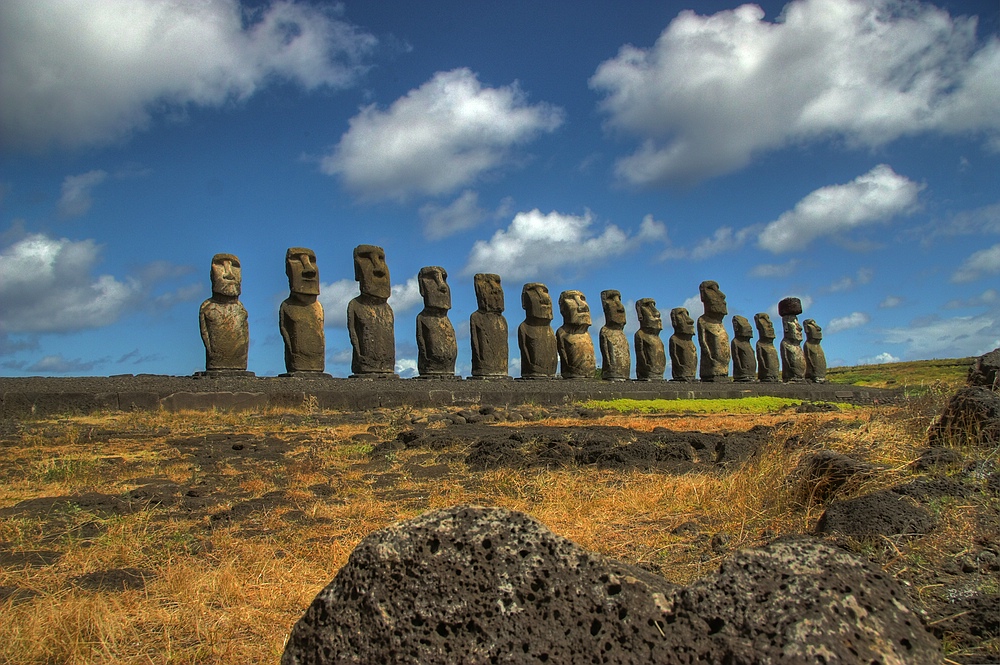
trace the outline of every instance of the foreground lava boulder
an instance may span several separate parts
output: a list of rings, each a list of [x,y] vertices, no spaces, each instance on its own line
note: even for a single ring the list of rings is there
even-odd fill
[[[419,663],[494,662],[692,663],[697,662],[760,663],[839,662],[940,663],[940,647],[909,607],[895,581],[847,552],[810,538],[776,541],[765,548],[737,553],[716,574],[687,587],[676,587],[657,575],[587,551],[555,534],[527,515],[502,509],[460,506],[431,512],[371,534],[361,542],[333,581],[320,593],[293,629],[281,661],[283,665],[391,662]]]

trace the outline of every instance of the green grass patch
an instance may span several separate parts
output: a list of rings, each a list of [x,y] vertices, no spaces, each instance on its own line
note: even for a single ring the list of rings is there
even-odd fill
[[[802,404],[803,400],[768,396],[759,396],[731,399],[661,399],[645,400],[627,399],[605,400],[591,400],[582,405],[587,408],[615,410],[624,413],[657,413],[758,414],[775,412],[787,407],[794,407]],[[851,409],[853,405],[845,403],[833,403],[841,409]]]
[[[954,389],[964,385],[971,365],[975,362],[975,358],[968,358],[927,360],[833,368],[828,369],[827,378],[832,383],[854,385],[865,387],[916,389],[915,392],[925,391],[937,386]]]

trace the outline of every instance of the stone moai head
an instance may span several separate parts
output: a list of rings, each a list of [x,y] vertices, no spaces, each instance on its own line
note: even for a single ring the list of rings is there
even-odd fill
[[[661,316],[656,306],[655,300],[651,298],[643,298],[636,301],[635,306],[639,321],[640,329],[646,332],[658,332],[662,330],[662,323]]]
[[[773,324],[768,314],[766,313],[757,313],[754,318],[755,323],[760,339],[765,340],[775,340],[775,333]]]
[[[300,247],[295,247],[287,249],[285,263],[286,271],[289,281],[289,288],[292,293],[310,295],[319,295],[320,291],[319,272],[316,263],[316,256],[312,249]]]
[[[522,306],[526,313],[527,318],[531,318],[549,321],[551,321],[553,317],[552,301],[547,288],[544,284],[538,283],[528,283],[523,286],[522,293]]]
[[[695,335],[695,324],[687,309],[683,307],[672,308],[670,314],[671,324],[675,333],[679,335]]]
[[[451,309],[451,292],[447,281],[447,273],[445,269],[439,266],[430,266],[421,268],[418,274],[419,293],[423,298],[425,307],[446,310]]]
[[[807,341],[812,342],[819,342],[823,338],[822,329],[814,319],[806,319],[803,324]]]
[[[725,294],[722,293],[717,282],[710,280],[702,282],[699,286],[699,291],[701,300],[704,306],[705,314],[714,318],[720,318],[726,315],[728,311]]]
[[[499,275],[495,274],[478,273],[474,275],[474,285],[476,294],[478,309],[485,312],[498,313],[502,313],[505,308],[504,295],[501,284],[501,279]]]
[[[623,329],[626,324],[626,315],[625,308],[621,300],[621,293],[617,290],[605,290],[601,292],[602,307],[604,312],[606,325],[610,328],[619,329]]]
[[[576,326],[589,326],[592,322],[589,305],[586,301],[585,295],[581,291],[575,290],[568,290],[562,292],[559,297],[559,309],[565,325]]]
[[[801,343],[803,338],[803,331],[802,326],[794,315],[793,315],[783,317],[783,328],[784,338],[790,342]]]
[[[753,336],[753,330],[748,320],[742,316],[737,315],[732,317],[732,322],[735,338],[743,340],[750,340]]]
[[[385,300],[389,298],[391,294],[390,277],[385,258],[384,250],[380,247],[372,245],[360,245],[355,248],[353,253],[355,270],[355,279],[359,282],[361,294]]]
[[[231,297],[238,297],[241,293],[241,266],[238,258],[234,254],[220,253],[213,256],[211,265],[210,276],[213,294]]]

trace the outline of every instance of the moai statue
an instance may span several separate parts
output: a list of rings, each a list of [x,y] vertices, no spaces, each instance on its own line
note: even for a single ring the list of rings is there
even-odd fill
[[[740,316],[732,316],[733,337],[731,344],[731,353],[733,365],[733,380],[737,382],[755,382],[757,378],[757,365],[753,347],[750,341],[753,336],[753,329],[747,318]]]
[[[695,333],[695,323],[686,308],[682,307],[672,308],[670,313],[671,323],[674,332],[668,340],[669,352],[671,360],[672,377],[670,381],[681,382],[691,382],[695,381],[698,365],[697,350],[693,340]]]
[[[349,302],[347,312],[349,333],[353,350],[351,378],[399,378],[395,373],[394,314],[387,301],[391,294],[390,277],[383,248],[372,245],[359,245],[354,250],[355,279],[359,282],[360,294]]]
[[[801,346],[802,342],[802,327],[798,320],[798,314],[802,313],[801,301],[797,298],[786,298],[779,302],[778,309],[783,325],[783,338],[780,344],[780,353],[782,369],[782,381],[796,383],[805,381],[805,357]]]
[[[624,381],[629,380],[631,369],[631,362],[630,351],[626,336],[623,329],[626,324],[626,315],[619,290],[605,290],[600,293],[605,319],[605,324],[601,329],[599,335],[599,343],[602,359],[602,367],[601,376],[603,380]]]
[[[199,315],[201,336],[206,350],[206,371],[198,373],[194,376],[254,376],[253,372],[246,372],[249,340],[247,311],[239,300],[241,292],[241,265],[236,255],[221,253],[212,258],[210,273],[212,296],[201,304]]]
[[[424,301],[424,308],[416,317],[416,338],[418,350],[417,364],[420,378],[460,378],[455,375],[455,366],[457,355],[457,342],[454,328],[448,317],[448,311],[451,307],[451,294],[445,269],[437,265],[421,268],[418,274],[419,291]]]
[[[557,348],[560,360],[560,372],[563,379],[593,379],[596,372],[595,352],[592,338],[588,331],[592,321],[589,306],[583,293],[576,290],[568,290],[561,293],[559,299],[559,307],[563,322],[556,332]]]
[[[634,342],[636,358],[636,372],[637,380],[644,381],[662,381],[666,363],[666,356],[664,346],[660,336],[662,329],[662,320],[653,298],[643,298],[636,301],[635,306],[639,321],[640,329],[634,334]]]
[[[827,367],[825,354],[820,344],[822,337],[822,329],[814,319],[806,319],[804,323],[805,337],[804,351],[805,361],[805,380],[816,383],[825,383]]]
[[[729,380],[729,368],[731,356],[730,342],[723,320],[728,311],[725,297],[716,281],[704,281],[698,286],[705,313],[697,320],[697,327],[700,350],[700,379],[704,382],[720,382]]]
[[[763,382],[780,382],[780,370],[778,353],[774,346],[774,341],[776,337],[773,325],[767,313],[757,313],[754,318],[759,337],[756,346],[756,355],[758,371],[758,381]]]
[[[472,379],[509,379],[508,370],[508,323],[503,315],[504,307],[504,296],[499,275],[479,273],[474,276],[474,283],[478,307],[470,316],[470,333],[472,349]]]
[[[325,346],[324,313],[322,305],[318,300],[320,289],[319,273],[314,250],[294,246],[286,251],[285,266],[289,282],[290,296],[281,303],[279,311],[279,329],[284,342],[286,373],[280,376],[292,377],[325,375]]]
[[[556,339],[550,324],[553,318],[552,303],[547,287],[540,283],[526,283],[522,290],[522,304],[527,318],[518,326],[518,341],[521,357],[521,379],[555,379],[558,359]]]

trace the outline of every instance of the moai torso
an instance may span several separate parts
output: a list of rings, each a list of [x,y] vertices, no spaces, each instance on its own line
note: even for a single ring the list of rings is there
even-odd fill
[[[472,377],[477,378],[508,378],[508,323],[503,315],[504,307],[504,296],[499,275],[481,273],[474,276],[474,283],[477,297],[478,309],[470,315],[470,335],[472,350]]]
[[[604,290],[601,294],[606,323],[601,329],[599,335],[599,342],[602,359],[601,378],[605,380],[614,380],[619,381],[629,379],[631,371],[631,362],[630,351],[627,338],[624,332],[625,321],[625,309],[621,301],[620,291],[614,290]]]
[[[826,380],[827,364],[825,354],[820,343],[822,339],[822,329],[813,319],[807,319],[804,324],[806,339],[804,346],[805,366],[805,372],[804,376],[807,381],[823,384]]]
[[[387,301],[391,294],[390,277],[382,247],[370,245],[360,245],[354,249],[355,278],[359,283],[361,293],[347,304],[348,330],[352,346],[352,377],[359,378],[393,377],[395,368],[394,315],[391,307]]]
[[[279,327],[284,343],[286,372],[290,374],[301,372],[323,372],[325,367],[325,347],[324,310],[318,300],[319,290],[319,277],[315,254],[312,250],[300,247],[288,249],[286,253],[286,273],[289,279],[290,295],[279,307]]]
[[[756,346],[756,355],[758,371],[758,380],[762,382],[778,382],[780,378],[780,366],[778,352],[774,346],[775,335],[773,325],[768,314],[759,312],[755,317],[755,322],[759,336]]]
[[[424,300],[425,307],[416,317],[416,339],[418,350],[418,372],[421,377],[455,376],[455,364],[457,356],[457,343],[454,329],[448,317],[448,311],[451,307],[451,293],[446,281],[447,273],[443,268],[436,266],[421,268],[418,277],[420,292]]]
[[[797,298],[786,298],[779,302],[779,314],[782,318],[783,330],[783,338],[779,346],[782,370],[782,382],[801,382],[805,380],[805,358],[802,346],[802,327],[798,320],[798,314],[802,313],[801,301]]]
[[[521,358],[521,379],[538,379],[555,378],[558,361],[556,338],[550,324],[552,317],[552,304],[546,287],[538,283],[524,284],[522,292],[522,305],[526,312],[526,319],[518,326],[518,341]]]
[[[556,332],[557,349],[560,360],[560,373],[563,379],[593,379],[596,371],[595,351],[592,338],[588,331],[591,321],[590,309],[583,294],[578,291],[571,290],[560,293],[559,304],[564,323]]]
[[[671,362],[672,381],[683,382],[690,382],[696,379],[698,364],[696,345],[693,340],[695,332],[695,324],[686,308],[680,307],[671,310],[671,321],[674,332],[669,339],[668,343]]]
[[[241,292],[241,268],[238,258],[230,254],[218,254],[213,257],[211,271],[212,297],[202,303],[199,312],[200,331],[206,351],[206,371],[246,371],[249,344],[248,313],[238,298]]]
[[[751,343],[752,335],[752,329],[747,318],[740,316],[733,316],[733,323],[734,335],[731,344],[731,352],[733,364],[733,380],[739,382],[753,382],[757,380],[757,367],[754,348]]]
[[[697,329],[700,351],[700,380],[705,381],[727,381],[729,377],[729,366],[731,358],[730,340],[723,322],[723,317],[728,312],[724,294],[719,289],[718,284],[713,281],[704,281],[700,286],[701,298],[705,308],[705,314],[698,318]]]
[[[666,355],[664,345],[660,337],[662,323],[659,312],[656,308],[654,299],[644,298],[636,301],[636,309],[640,324],[640,329],[634,334],[634,341],[636,360],[636,372],[637,380],[648,381],[662,381],[666,366]]]

